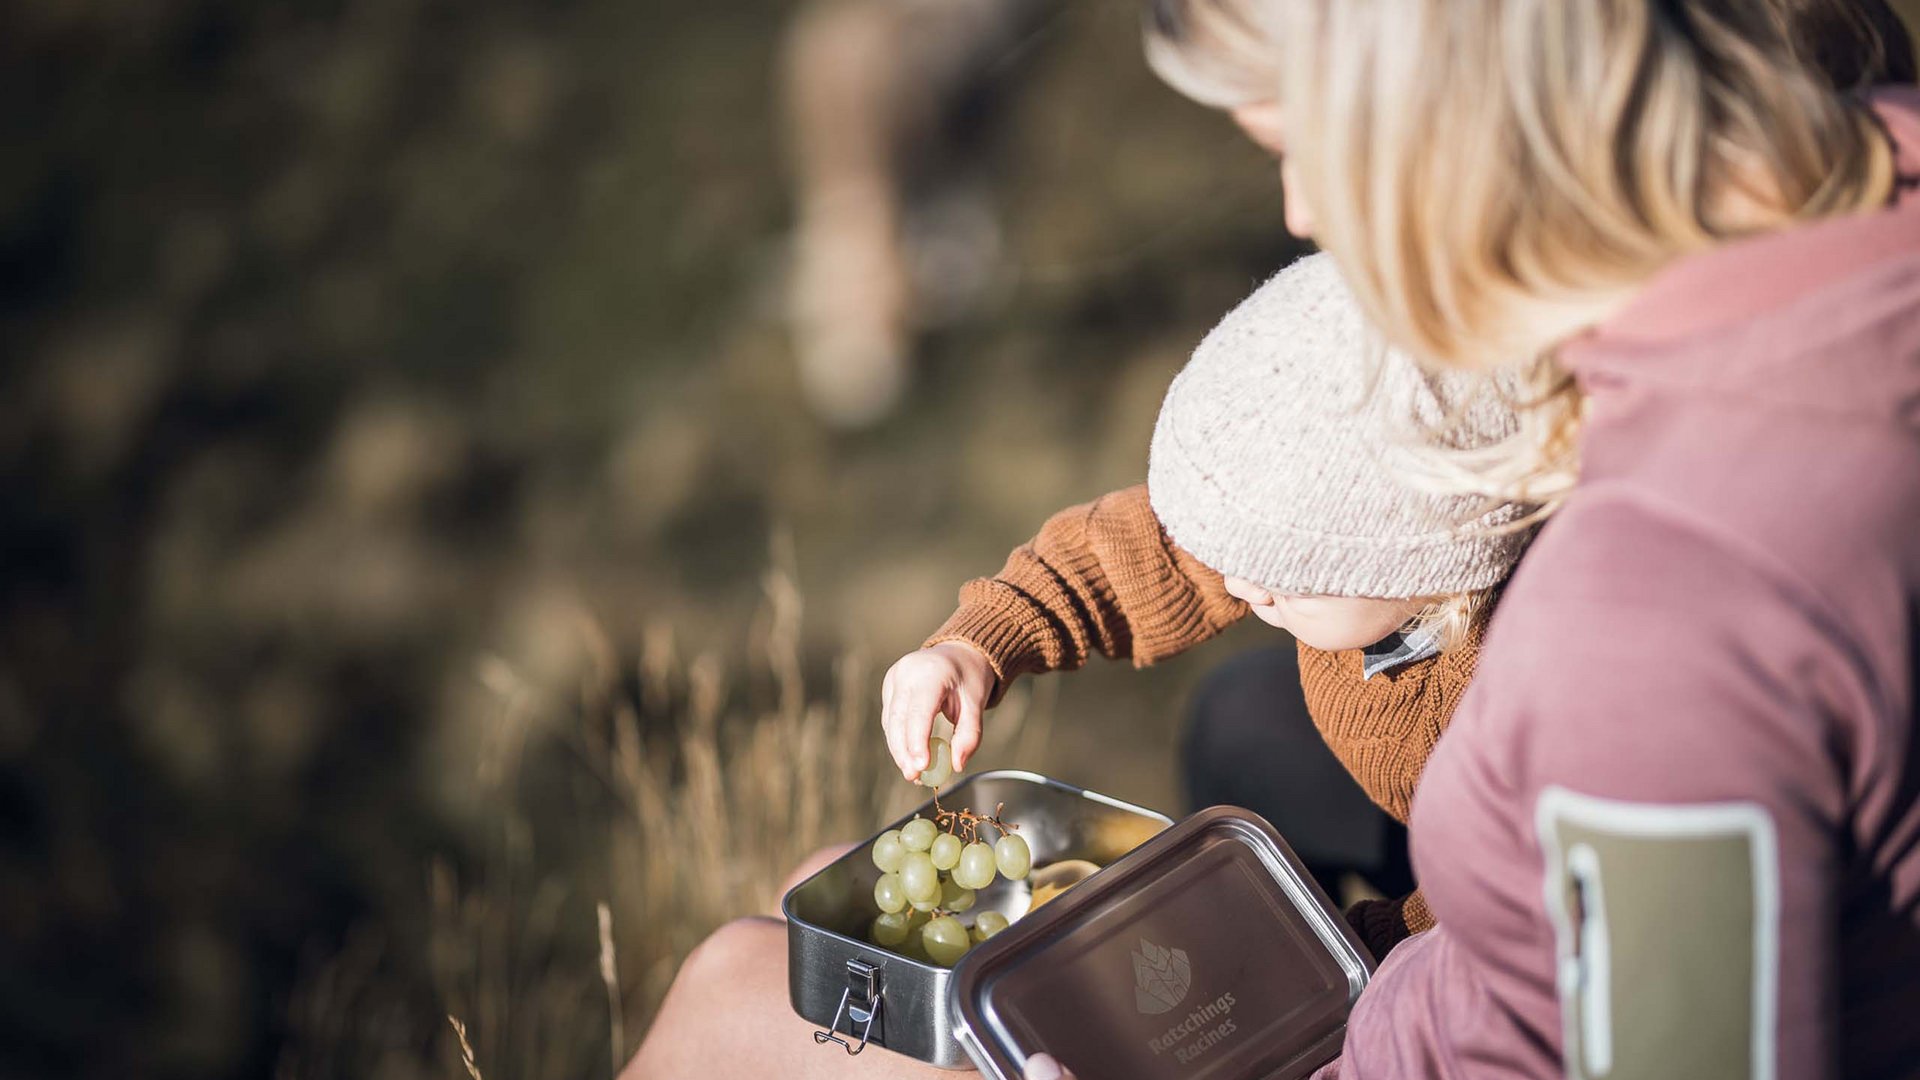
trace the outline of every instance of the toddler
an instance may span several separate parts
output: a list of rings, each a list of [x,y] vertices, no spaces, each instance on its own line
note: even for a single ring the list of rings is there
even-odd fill
[[[1468,682],[1491,597],[1526,545],[1526,506],[1424,492],[1400,479],[1416,441],[1466,451],[1500,442],[1517,428],[1513,411],[1484,379],[1426,373],[1407,356],[1379,347],[1328,256],[1301,259],[1260,288],[1211,331],[1167,392],[1153,435],[1147,482],[1057,513],[994,576],[965,584],[958,609],[922,648],[892,665],[883,687],[883,722],[893,759],[910,780],[930,765],[929,739],[938,713],[952,720],[951,762],[959,769],[978,745],[983,714],[1019,675],[1077,668],[1094,652],[1144,666],[1205,641],[1250,613],[1296,638],[1308,712],[1331,748],[1375,803],[1404,823],[1421,768]],[[1358,905],[1348,916],[1376,956],[1432,923],[1418,892],[1398,900]]]

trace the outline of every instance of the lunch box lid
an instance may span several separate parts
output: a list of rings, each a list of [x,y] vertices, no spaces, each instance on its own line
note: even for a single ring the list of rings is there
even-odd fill
[[[1289,1078],[1306,1076],[1339,1052],[1349,1011],[1370,976],[1372,961],[1348,925],[1272,826],[1243,808],[1216,807],[1188,817],[969,952],[953,970],[948,1001],[957,1037],[983,1073],[1008,1080],[1021,1077],[1027,1056],[1044,1050],[1081,1075],[1110,1080]]]

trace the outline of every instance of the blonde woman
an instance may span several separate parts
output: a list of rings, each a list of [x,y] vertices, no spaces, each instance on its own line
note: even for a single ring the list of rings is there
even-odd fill
[[[1920,208],[1896,196],[1920,139],[1920,102],[1895,95],[1871,109],[1832,85],[1884,71],[1890,54],[1859,3],[1562,0],[1201,0],[1164,8],[1152,48],[1164,71],[1219,105],[1282,158],[1290,222],[1332,253],[1380,326],[1410,350],[1460,366],[1552,351],[1572,370],[1586,407],[1544,409],[1509,457],[1460,462],[1453,480],[1566,496],[1500,605],[1473,689],[1429,764],[1413,814],[1416,866],[1441,926],[1398,945],[1356,1010],[1338,1076],[1912,1076],[1920,1059],[1920,774],[1912,727],[1920,567],[1920,317]],[[890,1055],[824,1056],[785,1004],[784,931],[776,919],[747,919],[724,926],[683,967],[628,1077],[928,1077],[946,1075]],[[1528,474],[1569,471],[1564,445],[1580,451],[1580,483],[1560,493]],[[1059,1063],[1034,1057],[1026,1080],[1061,1077]]]
[[[1428,765],[1410,822],[1415,870],[1440,926],[1395,950],[1354,1013],[1339,1076],[1920,1076],[1920,738],[1920,195],[1920,95],[1909,89],[1859,97],[1833,90],[1770,4],[1600,0],[1288,0],[1272,3],[1165,6],[1155,55],[1194,90],[1240,108],[1282,162],[1292,223],[1331,253],[1379,326],[1400,346],[1452,367],[1485,368],[1512,356],[1551,355],[1580,407],[1550,409],[1516,459],[1578,476],[1512,582],[1490,628],[1477,679]],[[1482,458],[1480,475],[1499,488],[1527,477]]]

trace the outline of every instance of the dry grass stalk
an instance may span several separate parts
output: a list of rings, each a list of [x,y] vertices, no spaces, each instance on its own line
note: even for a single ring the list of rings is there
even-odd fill
[[[472,1047],[467,1035],[466,1025],[451,1013],[446,1017],[457,1037],[464,1066],[471,1080],[485,1080],[477,1064]]]
[[[429,972],[440,1000],[450,1013],[461,1017],[476,1060],[485,1059],[494,1075],[509,1080],[556,1080],[599,1076],[607,1032],[594,1001],[604,992],[565,915],[573,890],[556,874],[533,879],[523,849],[514,854],[511,841],[493,864],[481,868],[472,881],[463,882],[448,863],[437,860],[430,872]]]
[[[611,1077],[617,1078],[625,1061],[624,1011],[622,1005],[616,951],[613,938],[611,912],[607,902],[601,901],[596,906],[598,935],[600,944],[599,963],[600,976],[607,992],[610,1030]]]

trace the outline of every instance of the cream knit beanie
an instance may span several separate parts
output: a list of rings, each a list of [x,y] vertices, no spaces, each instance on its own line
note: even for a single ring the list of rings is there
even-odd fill
[[[1461,449],[1482,448],[1515,432],[1515,414],[1485,376],[1432,374],[1404,354],[1382,347],[1328,256],[1315,254],[1286,268],[1238,306],[1205,338],[1167,393],[1152,439],[1148,486],[1152,508],[1173,540],[1211,568],[1285,594],[1404,598],[1451,595],[1485,588],[1504,580],[1527,542],[1527,531],[1495,531],[1529,509],[1476,497],[1429,495],[1404,484],[1411,447],[1423,442]]]

